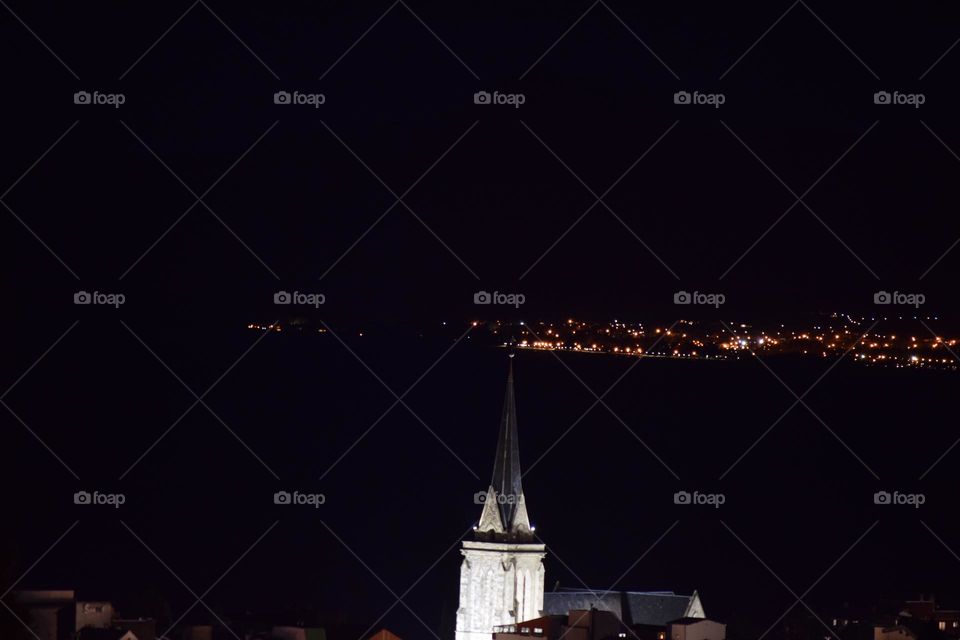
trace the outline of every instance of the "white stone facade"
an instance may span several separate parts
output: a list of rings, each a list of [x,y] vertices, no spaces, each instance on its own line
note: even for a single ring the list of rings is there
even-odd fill
[[[462,552],[464,557],[461,567],[459,607],[457,613],[456,640],[491,640],[494,627],[532,619],[540,616],[543,606],[545,544],[464,541]]]

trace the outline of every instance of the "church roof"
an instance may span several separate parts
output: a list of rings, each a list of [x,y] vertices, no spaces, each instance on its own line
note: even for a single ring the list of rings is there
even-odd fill
[[[566,614],[571,610],[588,610],[593,608],[614,613],[627,625],[645,625],[664,626],[669,622],[686,616],[693,601],[697,596],[678,595],[671,592],[645,592],[576,590],[568,591],[548,592],[544,594],[544,614]]]

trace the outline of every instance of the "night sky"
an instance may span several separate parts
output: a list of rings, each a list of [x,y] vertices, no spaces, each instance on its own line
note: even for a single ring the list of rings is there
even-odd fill
[[[928,318],[932,330],[957,333],[958,210],[960,17],[952,3],[640,3],[318,3],[35,3],[0,1],[0,46],[4,88],[0,187],[5,335],[0,442],[4,505],[0,594],[23,588],[74,588],[81,598],[114,599],[132,613],[169,609],[171,623],[200,598],[219,615],[311,608],[365,630],[378,621],[406,639],[445,636],[458,585],[458,542],[480,515],[471,497],[488,484],[506,373],[506,352],[465,333],[473,320],[592,319],[672,323],[680,317],[773,322],[819,313],[874,314],[876,291],[924,294],[923,306],[879,309]],[[530,514],[548,547],[546,586],[700,590],[708,615],[730,623],[730,637],[758,637],[800,596],[823,619],[847,602],[930,593],[956,598],[960,526],[955,507],[956,373],[855,369],[844,362],[653,362],[568,354],[520,353],[516,360],[521,456]],[[301,310],[272,303],[277,291],[324,294],[323,307],[301,311],[327,334],[248,331],[247,324],[289,320]],[[673,505],[676,490],[722,491],[728,503],[716,510]],[[878,490],[925,493],[921,509],[874,506],[871,495]],[[282,490],[324,493],[320,509],[274,506],[271,495]],[[723,308],[673,305],[680,290],[723,293]],[[120,509],[72,504],[81,490],[125,494]],[[474,305],[477,291],[524,294],[522,307]],[[78,291],[124,295],[122,306],[74,304]],[[522,95],[522,104],[476,104],[476,93]],[[276,93],[322,96],[323,105],[275,103]],[[676,103],[678,91],[716,101],[722,105]],[[115,101],[124,104],[76,104],[78,92]],[[185,619],[210,617],[201,603]]]

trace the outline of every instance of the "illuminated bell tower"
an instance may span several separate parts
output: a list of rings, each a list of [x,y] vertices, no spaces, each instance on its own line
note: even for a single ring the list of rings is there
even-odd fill
[[[511,357],[492,481],[485,495],[482,514],[473,539],[463,541],[459,599],[455,640],[491,640],[493,628],[539,617],[543,606],[545,545],[536,543],[528,516],[521,483],[512,361]]]

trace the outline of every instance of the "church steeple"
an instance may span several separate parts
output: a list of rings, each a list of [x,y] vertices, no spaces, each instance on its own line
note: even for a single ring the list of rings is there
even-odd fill
[[[478,495],[484,499],[483,511],[473,539],[463,541],[455,640],[490,640],[494,628],[503,625],[512,625],[543,616],[545,544],[536,540],[527,513],[521,482],[516,403],[514,388],[513,363],[511,358],[502,412],[492,480],[487,491]]]
[[[517,426],[517,417],[513,371],[513,354],[511,354],[506,388],[500,424],[499,436],[491,484],[487,492],[483,510],[477,532],[479,537],[501,539],[532,539],[532,529],[530,525],[522,489]]]

